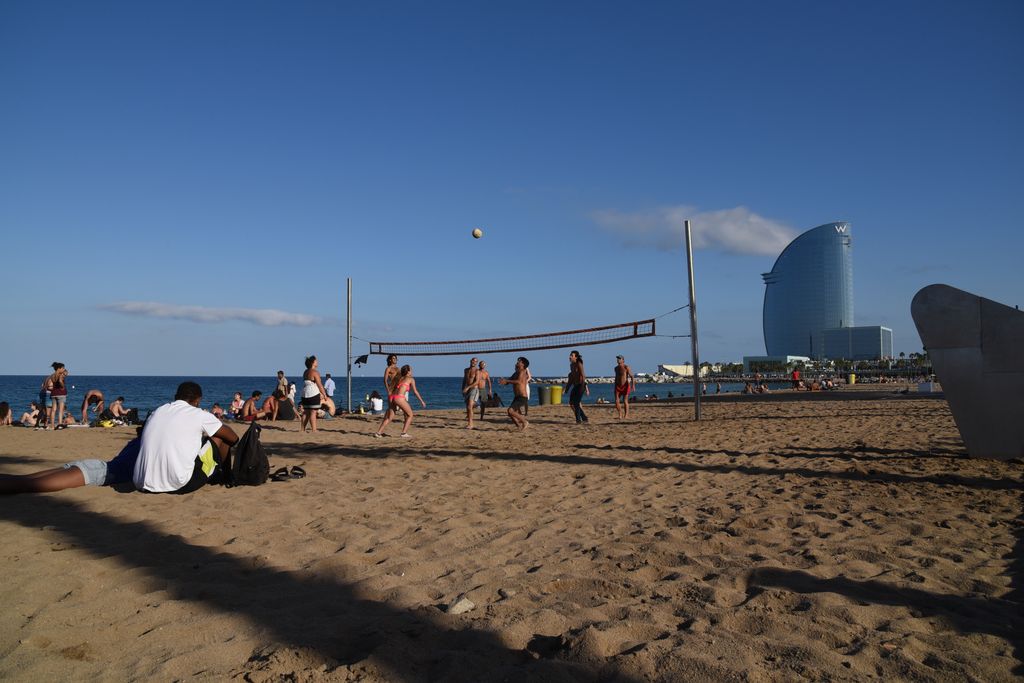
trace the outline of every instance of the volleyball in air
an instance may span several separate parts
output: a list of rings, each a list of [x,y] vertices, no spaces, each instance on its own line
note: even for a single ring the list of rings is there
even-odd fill
[[[475,239],[479,239],[483,236],[483,232],[480,228],[476,228],[472,230],[472,235]]]

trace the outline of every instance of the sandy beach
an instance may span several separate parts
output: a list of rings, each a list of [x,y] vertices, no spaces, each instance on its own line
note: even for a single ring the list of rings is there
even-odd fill
[[[468,432],[458,411],[417,412],[411,439],[372,439],[375,418],[334,419],[316,435],[271,427],[262,432],[273,467],[302,465],[308,477],[251,488],[210,487],[183,497],[94,488],[0,499],[3,536],[0,633],[0,678],[7,680],[487,681],[768,681],[819,680],[1011,681],[1024,676],[1022,465],[968,458],[945,402],[939,397],[862,394],[855,401],[817,395],[707,401],[699,424],[689,403],[635,405],[629,423],[615,421],[612,407],[587,405],[592,424],[577,428],[567,406],[530,408],[530,430],[514,433],[500,411]],[[135,432],[126,428],[42,432],[1,428],[0,469],[21,474],[85,457],[110,458]]]

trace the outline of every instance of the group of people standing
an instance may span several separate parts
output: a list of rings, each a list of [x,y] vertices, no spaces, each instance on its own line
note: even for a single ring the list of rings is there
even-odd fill
[[[409,393],[415,395],[425,409],[426,404],[417,389],[411,366],[405,365],[398,367],[398,355],[391,354],[387,358],[383,379],[389,404],[374,437],[379,438],[385,436],[385,430],[400,410],[405,417],[400,437],[407,437],[413,418],[413,412],[409,400]],[[474,429],[474,416],[476,404],[480,406],[480,420],[484,417],[485,407],[500,405],[500,399],[494,391],[493,380],[485,362],[472,357],[464,371],[461,389],[466,408],[467,429]],[[530,383],[533,379],[529,369],[529,360],[525,357],[518,357],[512,376],[498,379],[499,385],[512,385],[514,398],[507,410],[508,417],[518,429],[525,430],[529,424],[526,418],[530,396]],[[590,394],[582,355],[574,349],[569,355],[569,370],[564,387],[577,424],[586,424],[589,420],[582,406],[583,397]],[[615,369],[615,403],[619,418],[629,418],[629,394],[635,390],[635,379],[631,369],[620,354]]]

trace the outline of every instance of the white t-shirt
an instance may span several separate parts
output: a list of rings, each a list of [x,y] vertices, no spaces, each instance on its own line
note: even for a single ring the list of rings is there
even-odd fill
[[[203,433],[210,437],[222,427],[222,423],[210,413],[194,407],[182,400],[177,400],[172,403],[160,406],[147,419],[141,439],[141,446],[134,472],[134,483],[138,489],[150,492],[171,492],[182,488],[190,479],[194,470],[196,457],[201,450]]]
[[[383,399],[378,397],[378,398],[370,398],[371,410],[374,412],[383,412]]]

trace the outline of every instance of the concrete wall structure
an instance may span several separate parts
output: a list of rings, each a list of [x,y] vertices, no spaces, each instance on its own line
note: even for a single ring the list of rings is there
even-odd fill
[[[924,288],[915,295],[911,305],[911,313],[967,449],[972,456],[1005,460],[1024,457],[1024,312],[999,303],[946,285],[936,284]]]

